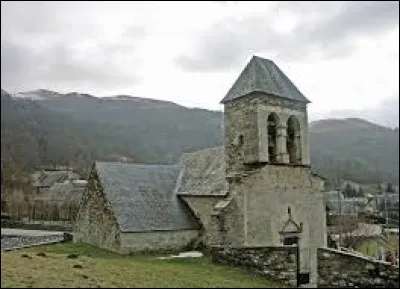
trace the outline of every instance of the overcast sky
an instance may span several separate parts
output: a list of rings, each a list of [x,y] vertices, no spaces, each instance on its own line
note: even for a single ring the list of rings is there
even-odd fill
[[[223,1],[203,2],[34,2],[1,1],[1,87],[12,93],[41,88],[63,92],[74,91],[102,96],[121,94],[168,100],[187,106],[222,110],[220,102],[247,63],[254,54],[274,61],[310,101],[309,112],[311,120],[329,117],[363,117],[385,125],[398,126],[399,104],[399,1],[359,2],[252,2]]]

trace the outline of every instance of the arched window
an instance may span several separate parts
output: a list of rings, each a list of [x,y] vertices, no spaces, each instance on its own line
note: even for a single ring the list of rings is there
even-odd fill
[[[301,162],[301,156],[300,129],[300,125],[298,121],[295,116],[290,116],[287,122],[287,141],[286,143],[287,147],[287,151],[289,155],[289,163],[292,164],[297,164]]]
[[[277,162],[277,155],[278,151],[277,142],[277,128],[279,123],[279,119],[276,113],[270,113],[268,117],[267,122],[268,142],[268,159],[270,163],[274,163]]]

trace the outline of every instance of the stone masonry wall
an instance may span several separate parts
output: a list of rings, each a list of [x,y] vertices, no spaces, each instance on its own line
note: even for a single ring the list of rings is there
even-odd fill
[[[360,256],[332,249],[324,248],[318,249],[318,288],[399,288],[399,267],[390,265],[387,263],[376,261]],[[212,259],[213,263],[222,264],[246,268],[251,271],[273,279],[281,280],[286,285],[292,287],[296,286],[296,247],[247,247],[237,248],[215,246],[211,248]]]
[[[218,264],[222,264],[245,268],[251,271],[272,279],[278,280],[290,287],[295,287],[296,283],[296,247],[254,247],[232,248],[215,246],[211,248],[212,262]]]
[[[121,233],[121,246],[120,253],[125,254],[141,252],[158,252],[177,251],[187,249],[197,239],[199,232],[196,230],[178,230],[176,231],[161,231],[143,232],[125,233]]]
[[[74,242],[82,242],[91,244],[114,251],[119,251],[121,242],[120,237],[120,233],[116,219],[104,196],[103,189],[96,173],[92,172],[88,182],[88,187],[83,197],[81,205],[74,225],[73,238]]]
[[[201,223],[203,226],[203,230],[201,233],[201,238],[200,242],[207,246],[213,244],[216,242],[215,238],[218,237],[216,230],[215,225],[212,220],[212,216],[214,209],[215,204],[222,199],[218,197],[190,196],[183,196],[182,198],[188,205],[197,218],[200,219]]]
[[[338,288],[399,288],[399,267],[390,265],[386,263],[372,260],[362,256],[357,256],[353,254],[332,249],[318,249],[318,288],[330,288],[334,287]]]
[[[309,150],[308,121],[306,105],[272,96],[259,95],[255,93],[226,104],[225,103],[224,124],[225,139],[224,137],[228,175],[230,172],[246,171],[246,164],[250,164],[256,162],[268,162],[268,150],[267,119],[269,114],[273,112],[278,116],[278,163],[288,163],[288,157],[286,148],[287,122],[290,116],[294,116],[298,120],[300,127],[300,147],[301,151],[302,165],[310,165]],[[241,136],[243,141],[239,141]]]

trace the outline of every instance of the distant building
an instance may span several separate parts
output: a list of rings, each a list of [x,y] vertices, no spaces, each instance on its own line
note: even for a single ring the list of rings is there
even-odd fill
[[[49,219],[55,221],[61,220],[72,221],[75,219],[82,197],[87,186],[87,180],[78,180],[68,181],[68,180],[61,183],[55,183],[45,192],[43,192],[34,196],[31,201],[35,210],[32,215],[33,219]]]
[[[32,175],[34,192],[30,198],[31,209],[30,218],[37,220],[46,220],[57,221],[61,219],[69,221],[73,220],[76,216],[80,201],[87,184],[87,180],[80,180],[79,175],[73,172],[72,169],[65,168],[61,168],[56,170],[42,170]]]
[[[33,186],[36,194],[38,195],[42,193],[48,192],[51,186],[52,186],[56,183],[62,183],[67,180],[75,180],[80,178],[78,174],[75,173],[70,169],[66,170],[47,170],[41,171],[33,175]]]
[[[363,197],[359,197],[345,198],[341,191],[340,194],[337,190],[335,191],[324,192],[324,199],[327,210],[329,215],[356,215],[361,212],[364,207],[368,203],[368,199]]]

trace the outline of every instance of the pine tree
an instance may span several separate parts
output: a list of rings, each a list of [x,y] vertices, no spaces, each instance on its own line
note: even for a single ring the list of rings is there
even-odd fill
[[[350,184],[348,183],[347,183],[344,191],[344,195],[347,197],[351,197],[353,194],[353,190]]]
[[[358,195],[359,197],[363,197],[364,195],[364,193],[362,187],[360,186],[358,191]]]

